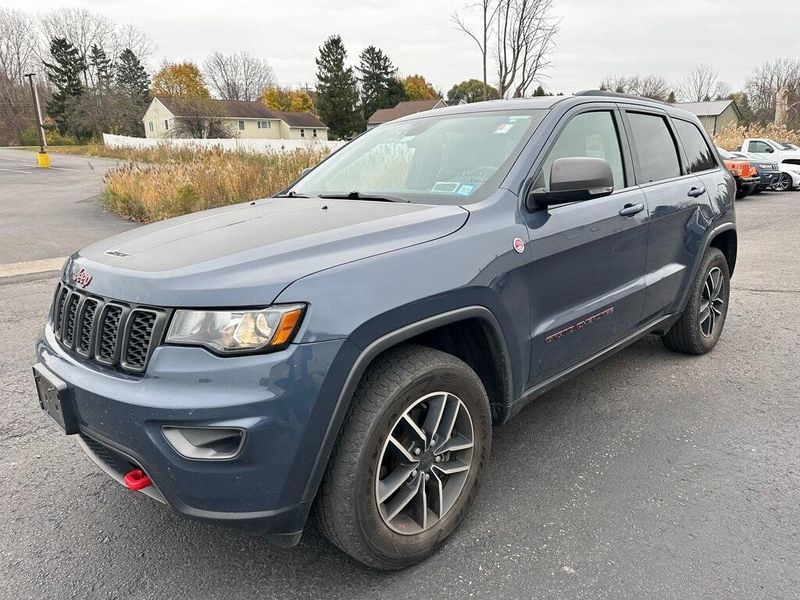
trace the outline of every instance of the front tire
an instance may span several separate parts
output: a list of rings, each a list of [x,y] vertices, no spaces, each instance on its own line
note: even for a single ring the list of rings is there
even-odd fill
[[[400,569],[420,561],[432,554],[459,525],[475,498],[488,458],[491,440],[491,418],[488,398],[480,379],[468,365],[454,356],[427,347],[407,345],[390,351],[378,358],[365,374],[356,392],[324,477],[316,505],[316,517],[322,531],[330,541],[359,561],[371,567],[389,570]]]
[[[705,354],[714,348],[723,330],[728,308],[730,285],[730,275],[727,260],[719,249],[712,247],[705,254],[691,289],[688,303],[680,318],[662,338],[664,345],[673,351],[698,355]]]
[[[774,186],[775,189],[779,191],[789,191],[792,189],[793,185],[792,177],[787,173],[782,173],[778,181]]]

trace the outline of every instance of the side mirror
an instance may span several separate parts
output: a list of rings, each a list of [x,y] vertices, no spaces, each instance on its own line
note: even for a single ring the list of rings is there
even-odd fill
[[[614,186],[613,176],[610,164],[604,159],[585,157],[567,157],[555,160],[551,166],[549,190],[535,188],[530,191],[526,200],[526,206],[531,210],[559,204],[588,200],[609,195],[613,192]]]
[[[765,152],[768,153],[773,153],[774,151],[774,149],[770,146],[765,146]]]

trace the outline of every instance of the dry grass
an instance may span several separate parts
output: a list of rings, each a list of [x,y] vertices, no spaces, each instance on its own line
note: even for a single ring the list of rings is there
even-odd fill
[[[786,142],[800,145],[800,130],[790,130],[784,127],[778,127],[773,124],[762,125],[760,124],[753,124],[749,126],[728,126],[719,134],[714,139],[716,145],[726,150],[733,151],[741,149],[743,140],[747,138],[768,138],[777,141]]]
[[[105,178],[104,202],[107,208],[126,218],[141,222],[152,222],[201,210],[243,202],[265,197],[280,191],[296,179],[304,168],[315,165],[327,155],[328,151],[320,148],[298,149],[290,152],[265,154],[237,151],[179,149],[163,147],[145,150],[113,149],[103,148],[102,152],[95,155],[124,159],[130,161],[109,170]]]

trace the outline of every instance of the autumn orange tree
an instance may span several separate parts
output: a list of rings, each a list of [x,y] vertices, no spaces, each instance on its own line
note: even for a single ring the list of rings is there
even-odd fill
[[[304,90],[292,90],[282,87],[271,87],[264,90],[261,95],[261,102],[270,109],[277,111],[302,112],[314,112],[315,109],[313,100],[308,92]]]
[[[441,96],[426,79],[421,75],[415,74],[404,78],[401,80],[405,89],[408,100],[426,100],[437,99]]]
[[[210,92],[204,81],[198,66],[191,62],[167,63],[153,76],[151,90],[152,96],[163,96],[179,98],[210,98]]]

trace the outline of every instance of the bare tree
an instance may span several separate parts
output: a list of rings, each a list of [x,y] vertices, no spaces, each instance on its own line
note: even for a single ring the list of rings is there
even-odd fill
[[[130,48],[142,61],[146,61],[152,53],[153,46],[148,36],[131,24],[116,24],[104,15],[91,12],[83,8],[61,8],[44,14],[40,18],[40,31],[47,42],[56,36],[66,38],[77,48],[83,57],[88,57],[93,46],[97,46],[105,51],[113,63],[126,48]],[[96,73],[88,67],[84,73],[84,83],[90,87],[96,85]]]
[[[477,45],[481,54],[482,60],[483,82],[483,100],[487,100],[487,92],[488,88],[487,75],[488,40],[499,6],[497,0],[481,0],[480,4],[468,6],[467,8],[480,8],[482,17],[482,24],[479,33],[475,34],[458,13],[454,13],[451,18],[456,27],[471,38]]]
[[[19,84],[24,84],[23,75],[38,70],[37,47],[38,36],[32,18],[27,14],[21,11],[0,7],[0,72],[9,81]]]
[[[128,24],[121,24],[115,30],[113,36],[113,44],[107,50],[110,57],[115,64],[122,52],[126,49],[130,49],[142,63],[147,63],[151,57],[154,49],[152,41],[147,35],[134,25]]]
[[[33,107],[27,82],[24,78],[25,74],[40,71],[36,45],[38,37],[33,20],[29,15],[21,11],[0,7],[0,145],[16,144],[20,142],[21,133],[27,126],[33,123]]]
[[[224,100],[237,100],[256,101],[264,89],[272,87],[276,84],[276,80],[273,69],[266,60],[254,57],[243,51],[228,56],[216,51],[208,56],[203,66],[204,75],[216,96]]]
[[[169,132],[170,137],[181,138],[206,139],[223,139],[233,137],[232,127],[224,119],[223,112],[218,103],[208,98],[187,98],[179,100],[175,109],[181,115],[175,117],[172,127]]]
[[[498,88],[501,97],[506,97],[510,92],[515,97],[524,96],[532,83],[538,81],[543,72],[550,64],[549,59],[559,25],[551,15],[553,0],[499,0],[496,31],[497,35],[496,58],[497,62]]]
[[[800,121],[800,59],[781,58],[772,61],[768,61],[757,67],[751,72],[746,81],[746,90],[749,100],[758,120],[765,122],[774,120],[776,112],[776,100],[779,90],[785,87],[788,93],[787,100],[787,113],[785,117],[791,124]]]
[[[717,92],[724,91],[725,83],[721,81],[717,72],[713,66],[707,63],[701,62],[696,65],[689,73],[683,81],[680,87],[681,95],[683,100],[689,102],[700,102],[713,99],[717,96]]]
[[[627,76],[613,76],[604,78],[600,85],[601,90],[606,90],[630,94],[662,101],[666,101],[671,91],[670,86],[662,76],[653,74],[642,75],[638,74]]]

